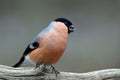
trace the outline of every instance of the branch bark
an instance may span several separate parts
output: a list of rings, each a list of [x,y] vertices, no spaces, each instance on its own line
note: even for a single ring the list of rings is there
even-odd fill
[[[36,68],[36,69],[32,67],[25,67],[15,68],[3,65],[0,65],[0,79],[7,80],[103,80],[116,78],[120,78],[120,69],[108,69],[95,71],[84,73],[80,73],[64,72],[60,72],[60,73],[57,78],[55,75],[56,74],[51,73],[45,73],[45,75],[42,74],[44,73],[42,73],[40,68]]]

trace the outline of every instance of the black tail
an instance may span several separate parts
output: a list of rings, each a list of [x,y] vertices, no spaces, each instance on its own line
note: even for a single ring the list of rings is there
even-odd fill
[[[24,55],[17,64],[16,62],[16,64],[12,67],[20,67],[24,60],[25,60]]]

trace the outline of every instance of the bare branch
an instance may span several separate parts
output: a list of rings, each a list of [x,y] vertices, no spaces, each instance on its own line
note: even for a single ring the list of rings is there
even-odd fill
[[[57,78],[56,78],[55,74],[49,73],[45,73],[45,76],[41,71],[41,69],[37,68],[37,69],[30,67],[26,67],[14,68],[3,65],[0,65],[0,79],[7,80],[5,79],[10,80],[39,80],[37,79],[42,80],[103,80],[107,79],[120,78],[120,69],[108,69],[95,71],[91,72],[84,73],[80,73],[64,72],[60,72],[60,73]]]

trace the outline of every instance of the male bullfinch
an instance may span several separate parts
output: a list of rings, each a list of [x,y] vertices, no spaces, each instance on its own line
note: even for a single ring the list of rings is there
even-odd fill
[[[27,47],[18,63],[17,63],[12,67],[18,67],[22,65],[24,63],[28,61],[34,64],[36,64],[36,67],[38,67],[42,64],[46,66],[46,65],[50,65],[51,66],[53,71],[54,71],[56,75],[59,73],[52,65],[53,64],[55,64],[60,58],[64,52],[65,50],[68,38],[68,34],[74,31],[74,27],[72,23],[68,20],[64,18],[58,18],[56,19],[49,24],[47,28],[46,28],[37,35],[30,43]]]

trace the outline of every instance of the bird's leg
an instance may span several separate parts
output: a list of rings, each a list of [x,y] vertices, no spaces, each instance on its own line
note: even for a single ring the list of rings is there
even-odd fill
[[[52,65],[51,64],[52,72],[54,72],[56,74],[56,78],[59,73],[60,75],[60,72],[56,70],[54,66]]]
[[[41,64],[36,64],[35,69],[38,68],[39,68],[40,72],[39,72],[35,75],[39,76],[38,75],[42,76],[46,75],[45,74],[41,68],[40,67]]]
[[[42,66],[40,67],[41,64],[37,64],[36,63],[35,70],[37,68],[41,69],[42,72],[47,72],[48,71],[45,64],[42,64]]]
[[[44,65],[43,63],[42,72],[47,72],[49,70],[47,69],[45,63]]]
[[[39,67],[40,70],[40,65],[44,64],[43,63],[43,62],[36,64],[35,69]]]
[[[40,65],[40,64],[36,64],[35,69],[41,66]]]

